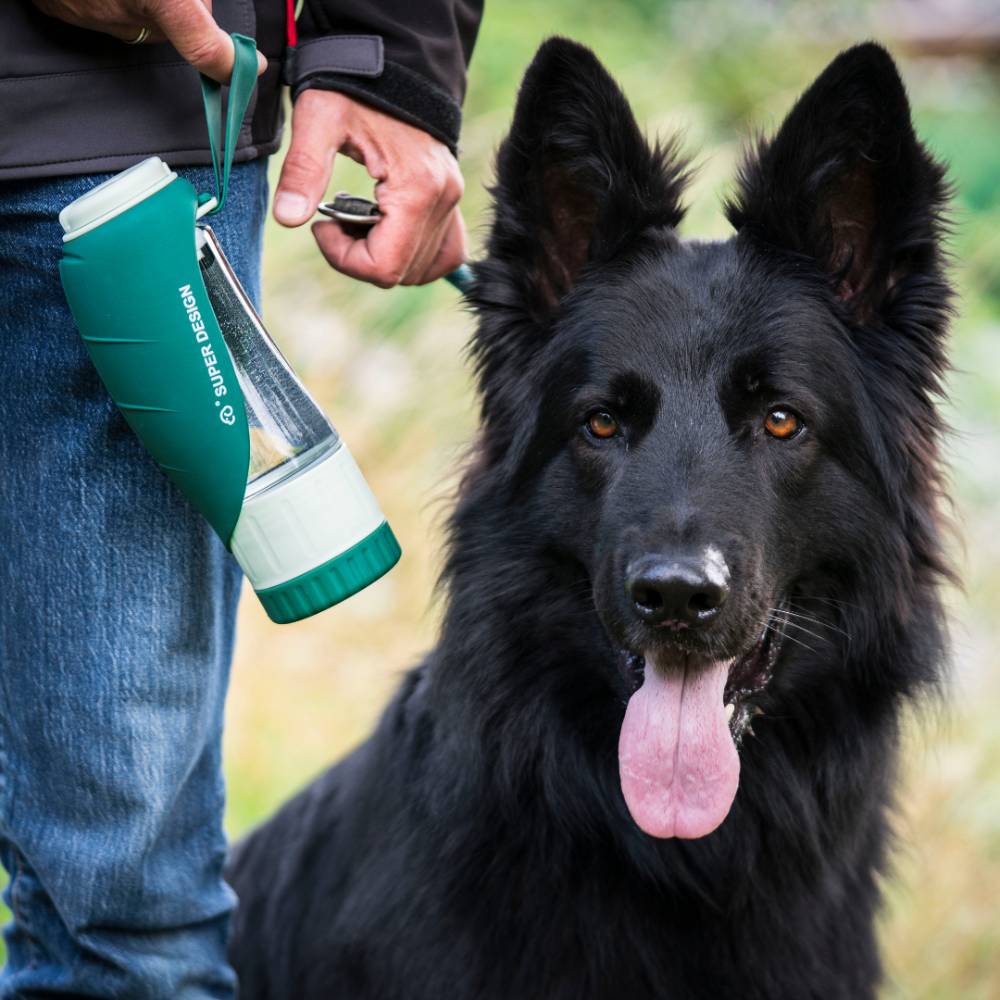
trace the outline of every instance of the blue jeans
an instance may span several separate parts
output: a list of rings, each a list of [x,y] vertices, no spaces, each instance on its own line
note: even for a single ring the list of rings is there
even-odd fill
[[[147,455],[105,393],[69,314],[57,273],[61,249],[58,209],[105,177],[94,176],[0,183],[0,791],[0,858],[10,877],[5,896],[14,918],[5,931],[9,959],[0,978],[0,998],[69,995],[135,999],[233,997],[236,978],[224,959],[228,921],[235,898],[221,877],[225,854],[220,741],[240,579],[238,567],[208,526]],[[258,298],[262,226],[267,202],[266,163],[259,161],[234,168],[227,207],[212,223],[249,293]],[[201,192],[214,188],[209,169],[183,170]]]

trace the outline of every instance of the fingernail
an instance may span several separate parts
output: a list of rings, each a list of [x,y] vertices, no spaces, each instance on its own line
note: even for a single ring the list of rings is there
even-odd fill
[[[281,192],[275,197],[274,212],[279,221],[292,222],[303,221],[308,212],[309,206],[307,198],[301,194],[290,192]]]
[[[258,49],[256,53],[258,65],[258,75],[262,74],[266,70],[268,63],[266,57]]]

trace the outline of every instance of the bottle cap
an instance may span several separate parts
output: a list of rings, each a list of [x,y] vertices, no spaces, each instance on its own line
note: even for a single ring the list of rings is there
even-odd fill
[[[381,525],[350,548],[308,572],[286,583],[256,593],[271,620],[279,624],[285,624],[303,619],[335,605],[370,585],[388,572],[400,558],[401,549],[388,523],[383,521]]]
[[[335,451],[261,493],[246,498],[229,546],[270,617],[279,624],[299,620],[342,601],[386,574],[401,556],[399,546],[375,498],[347,448],[341,443]]]
[[[65,234],[62,241],[67,242],[105,223],[160,190],[176,178],[176,173],[158,157],[150,157],[116,175],[90,190],[66,206],[59,214],[59,220]]]

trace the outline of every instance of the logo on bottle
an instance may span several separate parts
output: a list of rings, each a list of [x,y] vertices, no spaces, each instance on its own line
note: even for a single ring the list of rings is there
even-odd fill
[[[179,294],[196,342],[199,346],[202,359],[216,399],[215,406],[219,408],[219,417],[224,424],[231,425],[236,421],[235,413],[231,405],[222,406],[219,399],[228,394],[223,374],[218,365],[218,359],[209,339],[209,335],[190,284],[179,286]]]

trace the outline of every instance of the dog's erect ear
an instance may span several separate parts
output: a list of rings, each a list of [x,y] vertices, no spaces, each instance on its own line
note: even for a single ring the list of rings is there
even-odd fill
[[[839,55],[801,97],[773,139],[760,142],[741,167],[737,194],[725,207],[734,227],[758,240],[816,260],[857,321],[865,322],[882,308],[890,292],[910,274],[937,272],[941,213],[947,193],[942,170],[915,137],[904,87],[889,53],[874,43],[862,44]]]
[[[685,166],[671,148],[649,147],[622,92],[592,52],[577,43],[555,37],[542,44],[521,85],[511,130],[498,153],[494,224],[488,246],[489,260],[502,266],[504,279],[517,283],[516,294],[537,317],[549,313],[571,287],[585,264],[610,259],[628,240],[647,228],[676,226],[683,215],[679,202]]]

